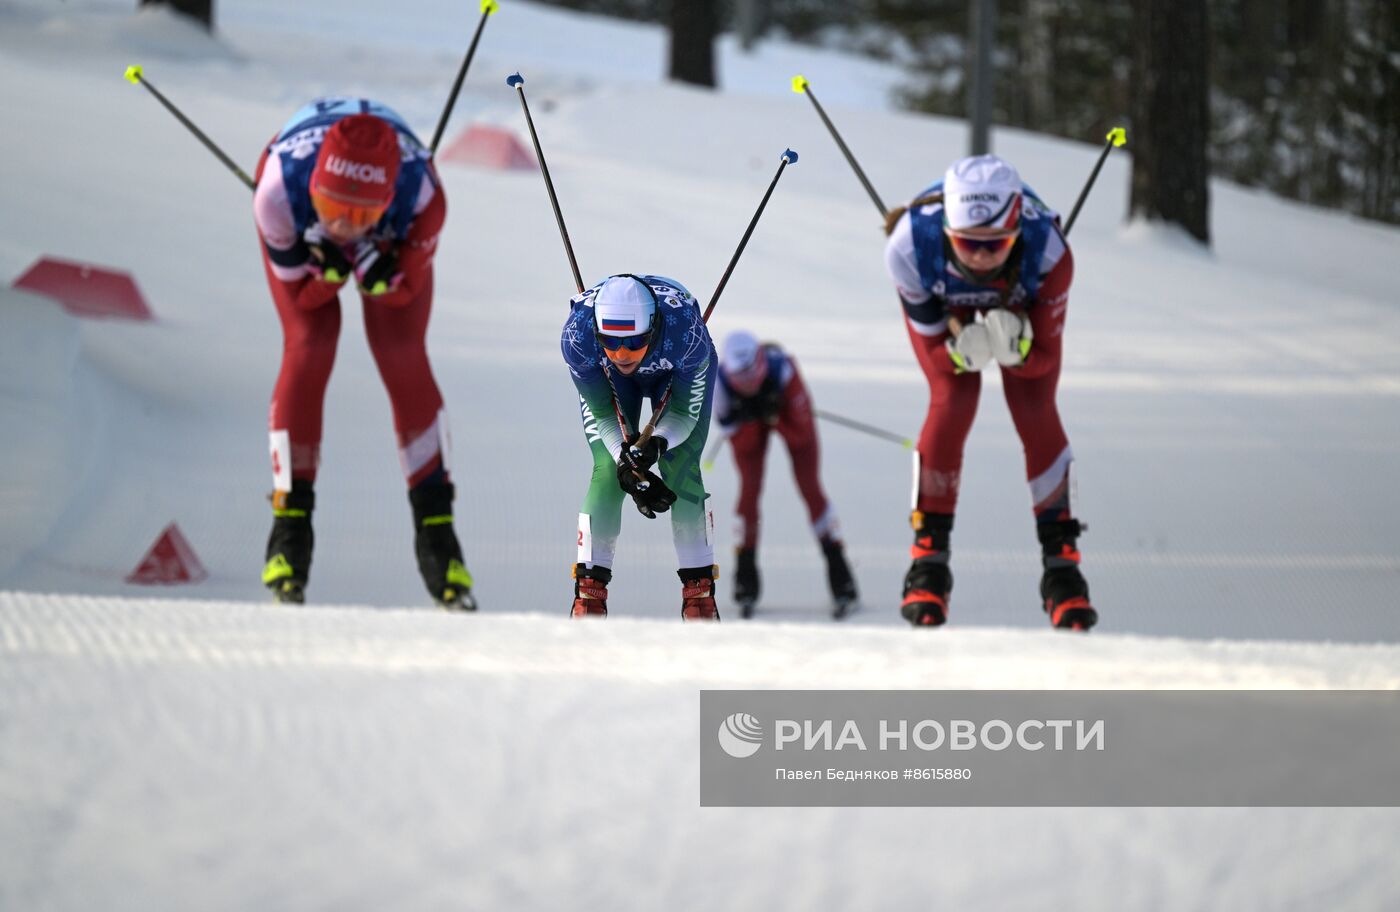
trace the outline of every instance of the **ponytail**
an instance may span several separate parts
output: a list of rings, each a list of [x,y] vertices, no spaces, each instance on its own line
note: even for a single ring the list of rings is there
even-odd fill
[[[896,207],[888,212],[885,217],[885,234],[889,236],[905,213],[911,209],[928,205],[939,204],[943,203],[943,194],[939,191],[917,198],[905,206]]]

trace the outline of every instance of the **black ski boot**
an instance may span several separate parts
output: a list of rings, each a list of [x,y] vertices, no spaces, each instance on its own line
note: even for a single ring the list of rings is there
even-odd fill
[[[912,564],[905,577],[901,615],[915,627],[929,627],[940,626],[947,621],[949,597],[954,583],[949,564],[949,541],[954,518],[952,514],[924,514],[916,510],[910,519],[915,531],[914,543],[911,547]]]
[[[733,595],[735,602],[739,605],[742,618],[751,618],[761,591],[760,577],[756,561],[756,549],[751,547],[747,548],[742,547],[736,550],[736,568]]]
[[[451,483],[430,482],[418,485],[409,492],[415,528],[415,551],[420,572],[428,591],[438,605],[448,610],[475,611],[478,605],[471,592],[472,577],[465,567],[461,548],[453,528],[452,502],[456,491]]]
[[[833,600],[832,617],[838,620],[846,616],[859,599],[856,584],[845,557],[842,542],[831,538],[823,538],[820,543],[827,565],[827,577]]]
[[[266,549],[262,581],[272,592],[277,602],[303,605],[314,545],[314,537],[311,520],[315,500],[312,483],[304,480],[293,481],[292,491],[275,491],[272,496],[274,519]]]
[[[1075,519],[1038,524],[1037,531],[1042,548],[1042,560],[1044,571],[1040,584],[1042,607],[1049,617],[1052,627],[1086,632],[1096,624],[1098,616],[1090,601],[1088,585],[1079,568],[1081,557],[1076,546],[1077,538],[1085,528]]]
[[[575,618],[590,617],[607,617],[607,587],[610,582],[612,574],[609,568],[597,566],[590,568],[581,563],[574,566],[575,594],[570,615]]]

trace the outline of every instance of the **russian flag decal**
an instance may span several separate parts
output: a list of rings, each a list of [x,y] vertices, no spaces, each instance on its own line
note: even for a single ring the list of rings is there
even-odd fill
[[[619,317],[609,318],[601,318],[601,329],[606,332],[622,332],[633,334],[636,332],[636,321],[634,317],[623,318]]]

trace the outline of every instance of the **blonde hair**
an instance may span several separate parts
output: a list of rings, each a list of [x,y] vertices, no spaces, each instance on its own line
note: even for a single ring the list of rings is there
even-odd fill
[[[894,208],[885,214],[885,233],[888,237],[905,213],[911,209],[934,204],[942,204],[944,195],[939,191],[917,198],[906,205]]]

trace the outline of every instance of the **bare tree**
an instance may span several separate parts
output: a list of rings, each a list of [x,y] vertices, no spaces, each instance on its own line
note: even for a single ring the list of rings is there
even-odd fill
[[[1054,94],[1055,54],[1053,20],[1057,10],[1057,0],[1024,0],[1020,40],[1021,58],[1020,81],[1025,91],[1025,121],[1032,125],[1053,123],[1055,118]]]
[[[213,30],[213,0],[140,0],[140,6],[155,5],[166,5],[171,7],[176,11],[197,20],[207,29]]]
[[[1134,0],[1132,117],[1133,159],[1130,215],[1179,224],[1200,241],[1209,244],[1209,206],[1207,146],[1210,126],[1209,107],[1207,0]]]
[[[719,29],[719,0],[671,0],[669,17],[670,39],[670,78],[680,81],[708,87],[716,86],[713,44]]]

